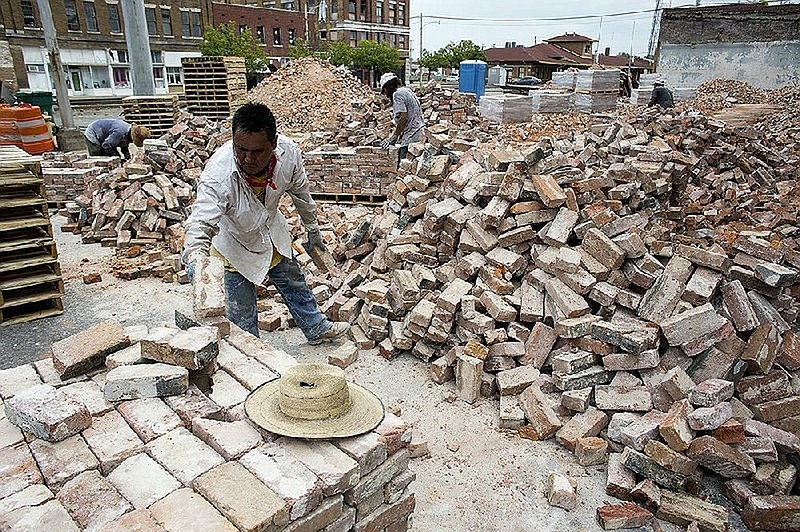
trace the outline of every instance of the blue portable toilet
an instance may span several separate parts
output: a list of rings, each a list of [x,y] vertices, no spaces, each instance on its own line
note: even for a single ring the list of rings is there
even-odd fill
[[[475,94],[478,101],[485,93],[486,83],[487,63],[479,60],[465,60],[460,63],[459,74],[459,91],[465,93],[471,93]]]

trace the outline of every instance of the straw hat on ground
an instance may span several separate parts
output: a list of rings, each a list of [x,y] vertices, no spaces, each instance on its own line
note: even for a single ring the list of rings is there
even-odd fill
[[[139,125],[133,125],[131,128],[131,137],[133,144],[138,147],[142,147],[145,139],[150,138],[150,131],[147,127]]]
[[[264,384],[252,392],[245,403],[245,411],[252,421],[269,432],[289,437],[311,439],[346,438],[369,432],[378,426],[384,417],[384,408],[379,398],[359,385],[348,383],[342,370],[334,366],[326,364],[297,364],[285,372],[280,379]]]

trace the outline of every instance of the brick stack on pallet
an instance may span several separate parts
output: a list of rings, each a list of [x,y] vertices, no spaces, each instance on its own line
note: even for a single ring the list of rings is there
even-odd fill
[[[615,110],[620,84],[620,71],[616,69],[601,70],[597,69],[589,69],[576,72],[575,93],[575,109],[580,112],[591,113],[603,113]]]
[[[222,120],[232,115],[238,107],[245,103],[247,96],[246,72],[244,59],[239,57],[202,56],[202,57],[181,58],[184,76],[184,89],[187,107],[190,113],[217,120]]]
[[[416,498],[409,485],[416,475],[409,470],[411,427],[390,412],[376,430],[354,438],[326,441],[299,440],[270,434],[248,421],[243,405],[250,392],[297,362],[292,357],[221,319],[214,327],[183,321],[186,330],[161,327],[123,326],[110,319],[52,345],[52,357],[0,372],[0,429],[0,529],[7,530],[27,529],[27,523],[45,523],[48,530],[247,530],[357,532],[404,531],[410,528]]]
[[[464,93],[442,87],[440,83],[431,81],[424,87],[414,90],[420,101],[424,119],[430,124],[446,121],[458,126],[468,126],[469,119],[478,117],[476,99],[474,94]]]
[[[568,113],[574,108],[574,93],[570,92],[549,90],[530,90],[530,94],[533,113]]]
[[[352,332],[359,348],[376,346],[386,359],[407,352],[430,363],[431,378],[439,384],[454,380],[458,396],[473,404],[483,395],[500,395],[498,425],[535,441],[554,437],[585,465],[608,462],[608,494],[638,502],[663,519],[683,525],[696,520],[701,529],[727,531],[730,510],[704,498],[699,489],[703,475],[721,477],[726,495],[752,528],[773,527],[782,519],[795,524],[800,517],[800,497],[793,495],[800,444],[800,396],[793,383],[800,374],[800,275],[800,234],[798,230],[796,169],[800,153],[786,134],[769,127],[744,132],[698,114],[666,115],[651,113],[557,138],[547,138],[518,150],[458,152],[451,145],[411,147],[418,160],[405,162],[385,214],[373,220],[374,231],[361,240],[376,247],[371,255],[342,264],[343,283],[323,306],[335,318],[356,324]],[[553,501],[568,483],[553,479]],[[602,508],[604,520],[628,508]]]
[[[566,89],[572,92],[575,92],[575,87],[577,71],[573,70],[574,71],[553,72],[552,75],[551,84],[553,88]]]
[[[372,202],[383,200],[395,183],[397,154],[396,150],[388,150],[377,147],[363,146],[352,148],[339,148],[334,145],[324,145],[318,149],[304,154],[304,165],[310,181],[312,194],[321,199],[351,202],[360,199],[368,199]]]
[[[130,96],[122,99],[123,114],[127,122],[148,127],[151,132],[151,137],[156,138],[162,135],[175,124],[180,114],[178,99],[178,95],[170,95],[166,96]]]
[[[479,105],[480,114],[484,118],[494,123],[517,123],[530,122],[532,115],[532,104],[531,96],[509,95],[486,95],[481,98]]]
[[[18,323],[63,313],[62,297],[64,290],[57,250],[49,217],[46,194],[40,166],[41,158],[31,156],[17,147],[0,147],[0,326]]]

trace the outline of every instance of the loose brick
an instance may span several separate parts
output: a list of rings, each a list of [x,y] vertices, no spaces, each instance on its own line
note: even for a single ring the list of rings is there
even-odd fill
[[[148,340],[154,336],[149,336],[141,342],[142,357],[154,361],[186,368],[190,370],[200,370],[216,358],[219,352],[218,331],[215,327],[192,327],[186,330],[178,330],[167,336],[166,341]]]
[[[390,505],[384,504],[355,524],[354,532],[380,532],[395,523],[404,519],[414,511],[415,505],[415,497],[413,493],[408,493],[396,503]]]
[[[589,407],[586,411],[575,415],[561,427],[556,434],[556,440],[562,445],[573,451],[578,439],[586,437],[596,436],[608,425],[609,419],[607,414],[593,407]]]
[[[613,496],[624,500],[630,498],[630,492],[636,486],[636,481],[634,473],[625,467],[623,460],[622,453],[611,453],[608,458],[607,472],[606,493]]]
[[[105,478],[101,476],[99,472],[93,470],[82,473],[66,483],[58,493],[58,499],[64,506],[78,525],[83,528],[91,530],[99,528],[113,521],[132,509],[130,505]]]
[[[0,500],[5,498],[32,485],[43,482],[42,475],[27,445],[20,443],[0,449]]]
[[[687,450],[694,437],[694,432],[689,425],[687,417],[691,410],[688,400],[684,399],[673,404],[663,421],[659,425],[659,432],[670,447],[675,450],[681,452]]]
[[[195,489],[217,508],[223,515],[242,531],[256,531],[285,526],[289,521],[289,511],[285,501],[261,482],[238,462],[228,462],[214,468],[195,479],[193,483]]]
[[[177,428],[164,435],[159,437],[147,444],[148,453],[173,475],[186,486],[190,486],[195,478],[221,463],[225,460],[212,449],[184,428]]]
[[[538,379],[540,375],[539,371],[535,368],[531,366],[524,366],[524,365],[513,369],[499,372],[497,378],[498,387],[501,395],[517,395],[521,393]]]
[[[193,285],[193,306],[195,315],[200,318],[224,315],[225,303],[225,293],[223,280],[224,274],[224,266],[222,261],[215,257],[203,257],[195,261]]]
[[[126,459],[107,476],[109,481],[136,509],[144,509],[181,487],[180,483],[162,467],[146,454],[141,453]]]
[[[94,381],[83,381],[69,384],[61,387],[60,390],[80,403],[84,403],[93,417],[104,414],[114,409],[114,405],[106,400],[102,389]]]
[[[404,449],[388,458],[386,462],[367,475],[362,476],[358,483],[349,490],[344,493],[345,502],[352,506],[358,505],[369,497],[376,493],[380,493],[382,502],[384,486],[388,484],[395,476],[408,469],[410,456],[408,451]]]
[[[587,437],[585,438],[579,438],[576,443],[575,453],[579,463],[584,466],[602,464],[607,461],[608,453],[608,445],[606,441],[601,438],[595,437]]]
[[[386,444],[381,441],[377,433],[371,432],[356,437],[337,440],[333,443],[359,464],[360,472],[362,476],[368,474],[385,461],[388,455]]]
[[[457,357],[455,374],[457,393],[462,400],[471,404],[477,401],[480,396],[481,379],[483,372],[484,362],[476,358],[465,355]]]
[[[238,529],[200,495],[187,488],[175,491],[150,507],[150,511],[154,518],[167,530],[197,530],[227,532],[236,532]]]
[[[94,418],[93,425],[84,431],[83,435],[89,447],[100,462],[100,468],[103,474],[107,475],[126,459],[143,451],[144,447],[140,439],[117,411],[111,411],[99,417]]]
[[[548,503],[552,506],[560,507],[569,511],[575,509],[577,505],[577,499],[576,494],[577,482],[573,479],[568,478],[564,476],[551,473],[548,477]]]
[[[5,411],[7,419],[13,424],[43,440],[54,442],[60,441],[78,433],[91,425],[92,421],[91,414],[85,405],[74,399],[60,390],[48,385],[43,384],[28,389],[5,401]]]
[[[296,521],[289,524],[284,530],[286,532],[297,532],[316,531],[321,530],[333,523],[341,516],[344,508],[343,499],[342,495],[338,495],[327,499],[317,508],[312,512],[306,516]]]
[[[604,385],[599,385],[595,387],[595,403],[598,408],[602,410],[623,411],[650,411],[653,407],[651,395],[647,387],[642,386],[628,387]]]
[[[319,477],[323,484],[323,493],[327,496],[345,492],[355,486],[361,476],[357,462],[328,442],[320,441],[307,442],[283,437],[275,442],[302,463]]]
[[[188,370],[184,368],[165,364],[156,363],[117,367],[107,373],[104,391],[107,400],[112,401],[179,395],[185,392],[188,387]]]
[[[196,418],[193,422],[192,431],[203,441],[220,454],[224,458],[229,461],[237,459],[263,442],[262,434],[257,430],[246,420],[227,422],[200,418]]]
[[[160,398],[148,398],[124,402],[119,405],[118,411],[140,438],[146,443],[183,425],[181,420],[174,411],[169,408]]]
[[[733,395],[734,389],[733,382],[720,379],[709,379],[698,384],[691,389],[688,395],[689,402],[694,406],[705,407],[711,407],[715,406],[721,402],[729,400]]]
[[[48,485],[57,489],[65,482],[85,471],[97,468],[99,464],[96,458],[80,435],[75,435],[61,441],[53,443],[41,440],[34,440],[28,445]]]
[[[25,507],[15,510],[6,515],[0,515],[0,528],[12,530],[57,530],[61,532],[76,532],[80,530],[61,503],[55,500],[51,500],[39,506]]]
[[[104,363],[105,357],[109,354],[130,345],[130,341],[123,328],[116,320],[106,320],[67,338],[56,342],[52,346],[52,356],[55,367],[63,379],[73,377]]]
[[[562,425],[560,420],[553,410],[548,399],[538,386],[530,386],[519,397],[519,403],[528,421],[528,425],[519,430],[522,436],[534,440],[545,440],[554,434]]]
[[[732,417],[732,408],[730,402],[723,402],[711,407],[697,408],[686,416],[690,427],[694,430],[710,431],[717,428]]]
[[[168,406],[175,411],[182,421],[185,427],[190,428],[194,418],[201,417],[211,419],[224,420],[224,412],[222,408],[209,399],[194,385],[190,385],[185,393],[181,395],[165,397],[163,399]]]
[[[622,503],[620,504],[609,504],[598,507],[596,511],[597,519],[604,530],[613,530],[644,527],[653,519],[653,515],[642,507],[632,503]]]
[[[773,495],[773,496],[754,496],[749,498],[743,512],[742,517],[745,525],[752,530],[800,530],[800,496]]]
[[[8,400],[11,397],[30,388],[40,385],[42,382],[33,365],[29,364],[25,364],[12,368],[0,370],[0,398]]]
[[[750,476],[756,472],[756,468],[752,458],[746,454],[741,452],[711,436],[702,436],[693,441],[688,451],[689,457],[705,467],[726,478],[742,478]]]

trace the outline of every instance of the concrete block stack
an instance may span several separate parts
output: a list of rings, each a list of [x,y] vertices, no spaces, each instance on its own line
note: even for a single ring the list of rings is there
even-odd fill
[[[293,358],[222,320],[209,327],[186,322],[187,329],[133,326],[124,328],[115,321],[103,322],[53,345],[51,358],[0,372],[0,528],[7,530],[27,529],[33,523],[50,530],[177,529],[321,531],[400,531],[410,529],[416,499],[410,485],[416,476],[409,470],[411,427],[390,413],[376,430],[358,437],[329,441],[307,441],[275,436],[248,422],[242,405],[251,390],[278,377],[279,372],[296,363]]]
[[[800,157],[781,132],[741,132],[698,114],[668,116],[652,113],[627,121],[620,120],[516,149],[459,151],[455,141],[413,146],[385,212],[372,223],[389,231],[372,233],[375,250],[347,275],[326,309],[332,316],[355,324],[354,338],[361,349],[376,346],[386,359],[406,352],[430,363],[431,379],[438,383],[454,381],[458,397],[471,403],[500,389],[499,425],[536,441],[553,437],[587,464],[609,457],[609,494],[653,508],[659,517],[679,524],[696,520],[703,529],[724,530],[729,510],[698,497],[702,474],[719,476],[739,497],[746,524],[797,514],[793,464],[800,450],[797,381],[800,250],[796,220],[794,169]],[[432,180],[426,175],[437,162],[443,167]],[[567,483],[553,489],[568,498]],[[611,520],[617,508],[602,511]]]

